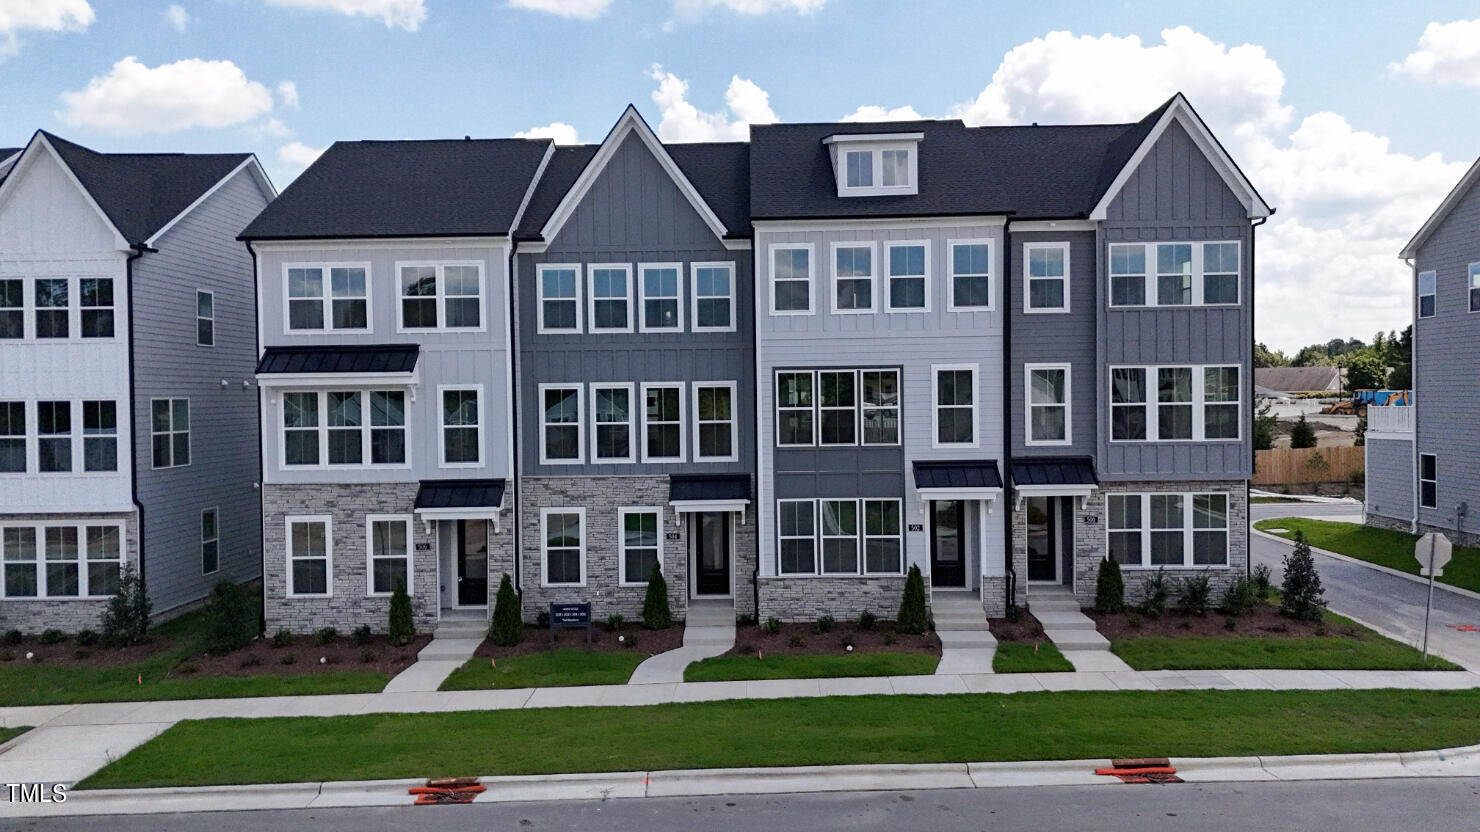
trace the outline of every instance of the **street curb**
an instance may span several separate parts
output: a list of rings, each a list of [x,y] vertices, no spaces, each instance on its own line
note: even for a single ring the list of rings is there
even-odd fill
[[[1353,557],[1312,546],[1311,550],[1316,553],[1351,563],[1408,580],[1426,586],[1429,582],[1427,578],[1398,570]],[[1476,600],[1480,600],[1480,593],[1434,580],[1434,588]],[[1250,529],[1253,534],[1288,545],[1293,545],[1293,540],[1256,529],[1251,524]],[[1277,520],[1286,518],[1266,518],[1266,520]],[[1319,518],[1293,518],[1297,519],[1321,519]]]
[[[480,780],[486,788],[473,802],[531,802],[796,793],[1010,788],[1028,786],[1122,785],[1115,777],[1094,774],[1095,769],[1109,765],[1107,760],[1044,761],[750,768],[485,777]],[[406,806],[413,803],[407,789],[425,784],[421,779],[75,791],[61,804],[0,804],[0,818]],[[1363,754],[1170,758],[1179,778],[1190,783],[1298,781],[1480,776],[1480,745],[1433,750]]]

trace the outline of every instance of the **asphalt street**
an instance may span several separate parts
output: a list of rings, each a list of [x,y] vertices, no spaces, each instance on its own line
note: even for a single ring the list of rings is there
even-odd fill
[[[1316,560],[1328,603],[1333,610],[1353,617],[1417,646],[1422,639],[1427,586],[1349,562],[1316,554]],[[1473,669],[1480,669],[1480,631],[1468,632],[1456,629],[1463,626],[1480,627],[1480,601],[1436,588],[1430,630],[1430,646],[1436,653]],[[1250,507],[1253,520],[1291,516],[1319,517],[1361,514],[1360,505],[1300,504],[1260,504]],[[1255,535],[1251,537],[1251,551],[1254,564],[1267,563],[1277,584],[1280,579],[1283,560],[1291,545]]]
[[[372,832],[413,828],[421,832],[481,830],[688,832],[773,832],[790,829],[826,832],[833,830],[930,830],[934,832],[978,832],[985,829],[1030,829],[1039,832],[1133,829],[1139,831],[1222,832],[1229,829],[1388,832],[1405,829],[1473,829],[1474,808],[1480,797],[1480,779],[1394,780],[1144,785],[779,795],[707,798],[668,798],[367,809],[345,809],[103,817],[11,822],[5,829],[83,832],[223,832],[313,829],[317,832]]]

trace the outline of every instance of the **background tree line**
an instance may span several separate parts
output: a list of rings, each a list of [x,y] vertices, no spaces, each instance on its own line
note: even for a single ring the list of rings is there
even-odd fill
[[[1291,356],[1256,342],[1254,353],[1254,367],[1313,366],[1338,366],[1346,369],[1346,390],[1376,389],[1408,389],[1411,385],[1412,325],[1401,331],[1377,332],[1370,344],[1359,338],[1346,339],[1336,338],[1327,342],[1303,347]]]

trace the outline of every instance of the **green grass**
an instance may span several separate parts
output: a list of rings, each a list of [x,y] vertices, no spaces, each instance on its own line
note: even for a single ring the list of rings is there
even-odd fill
[[[1074,671],[1074,667],[1060,652],[1054,644],[1045,641],[1038,644],[1036,652],[1033,645],[1011,642],[999,643],[993,658],[993,670],[998,673],[1062,672]]]
[[[781,655],[763,659],[752,656],[722,656],[707,659],[688,665],[683,678],[688,682],[744,680],[828,678],[934,674],[939,657],[927,654],[882,652],[833,655]]]
[[[0,727],[0,745],[24,733],[31,729],[28,727],[16,727],[10,728]]]
[[[551,652],[536,653],[498,659],[494,667],[487,658],[475,657],[453,672],[439,689],[444,690],[471,690],[625,684],[637,666],[649,656],[635,652],[587,652],[583,650],[564,649]]]
[[[1480,743],[1480,690],[1448,691],[1363,690],[1291,691],[1207,691],[1128,691],[916,696],[875,696],[711,702],[641,706],[188,721],[179,724],[83,781],[83,788],[174,786],[732,767],[1176,756],[1266,755],[1412,751]]]
[[[1259,521],[1254,525],[1258,530],[1286,529],[1277,536],[1293,539],[1295,531],[1303,531],[1312,546],[1416,575],[1420,567],[1413,554],[1417,536],[1402,532],[1369,527],[1358,524],[1301,518],[1276,518]],[[1437,581],[1480,593],[1480,549],[1455,546],[1453,556]]]
[[[1112,643],[1111,650],[1135,670],[1258,669],[1456,670],[1457,666],[1433,656],[1426,665],[1419,650],[1390,640],[1366,641],[1329,636],[1300,638],[1206,637],[1144,637],[1118,640]]]

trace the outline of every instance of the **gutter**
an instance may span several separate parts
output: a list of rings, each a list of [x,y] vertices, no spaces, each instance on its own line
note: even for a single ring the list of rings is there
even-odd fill
[[[259,582],[262,595],[258,626],[259,636],[266,633],[266,596],[265,565],[267,550],[265,535],[265,500],[263,450],[263,430],[262,417],[263,407],[260,381],[256,385],[257,399],[255,403],[257,431],[257,476],[255,486],[257,492],[259,505]],[[251,258],[253,281],[253,329],[256,360],[260,361],[263,350],[261,339],[261,292],[258,256],[251,240],[243,240]]]
[[[1269,216],[1258,218],[1252,222],[1249,246],[1250,277],[1249,286],[1249,304],[1250,330],[1249,334],[1250,360],[1249,375],[1246,386],[1248,392],[1251,433],[1250,438],[1250,478],[1245,481],[1246,532],[1245,537],[1246,541],[1251,541],[1253,532],[1252,503],[1250,494],[1257,453],[1254,449],[1252,419],[1257,417],[1257,412],[1254,407],[1253,360],[1253,345],[1258,342],[1255,333],[1255,276],[1256,235],[1255,230],[1267,222]],[[1252,577],[1252,559],[1246,551],[1246,575]],[[1245,546],[1250,552],[1252,547]],[[1271,217],[1275,211],[1271,208]]]
[[[145,508],[139,497],[138,480],[140,457],[140,444],[138,440],[138,410],[135,363],[136,340],[135,329],[135,306],[133,272],[134,261],[140,258],[146,253],[159,251],[143,243],[134,243],[125,261],[125,290],[128,306],[128,385],[131,422],[130,426],[133,469],[130,473],[130,497],[136,511],[138,536],[137,553],[138,575],[141,588],[148,599],[147,586],[145,579],[146,566],[145,553]],[[146,418],[152,418],[146,413]]]
[[[1416,297],[1418,271],[1415,257],[1404,257],[1403,260],[1410,266],[1410,309],[1412,322],[1410,344],[1410,406],[1414,408],[1413,415],[1413,437],[1411,443],[1411,467],[1410,472],[1411,506],[1410,533],[1417,534],[1419,529],[1419,517],[1420,513],[1418,477],[1420,472],[1419,437],[1418,384],[1418,337]]]

